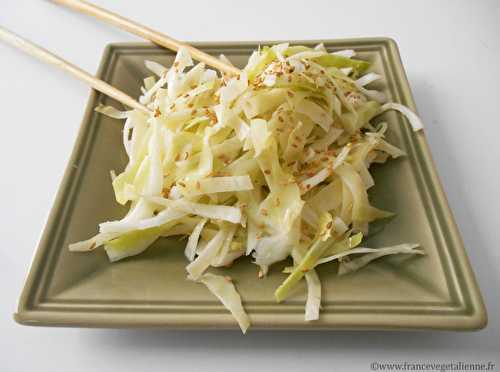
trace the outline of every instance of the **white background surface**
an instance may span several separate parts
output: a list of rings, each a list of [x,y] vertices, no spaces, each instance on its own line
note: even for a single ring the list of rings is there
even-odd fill
[[[15,324],[12,317],[29,263],[70,154],[90,91],[77,81],[0,43],[0,187],[1,203],[0,226],[0,371],[7,371],[209,371],[304,371],[369,371],[372,361],[485,361],[494,361],[500,372],[500,306],[498,298],[500,279],[499,124],[500,1],[286,1],[127,1],[95,0],[99,4],[184,40],[312,39],[365,36],[390,36],[398,42],[419,111],[426,124],[426,131],[437,166],[484,296],[490,319],[487,329],[476,333],[402,332],[337,332],[319,333],[251,332],[244,337],[237,332],[184,332],[31,328]],[[41,0],[0,0],[0,24],[52,50],[92,72],[96,71],[104,46],[110,42],[138,40],[133,36]]]

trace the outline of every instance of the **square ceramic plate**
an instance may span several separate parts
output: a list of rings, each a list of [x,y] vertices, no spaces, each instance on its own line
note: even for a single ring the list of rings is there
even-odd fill
[[[227,273],[233,277],[242,296],[254,329],[442,329],[469,330],[483,328],[486,323],[486,312],[461,240],[436,173],[423,132],[414,133],[403,117],[393,112],[380,117],[390,123],[389,140],[407,152],[408,156],[374,168],[376,186],[369,193],[374,205],[398,213],[396,217],[370,238],[366,245],[375,247],[406,242],[420,242],[428,255],[420,257],[387,257],[354,274],[338,277],[334,265],[323,265],[318,270],[324,287],[320,321],[304,323],[305,290],[298,290],[287,302],[278,304],[274,301],[273,292],[285,277],[281,272],[282,265],[275,265],[267,279],[258,280],[256,266],[241,258]],[[69,253],[67,244],[94,236],[99,222],[122,217],[126,210],[114,201],[109,171],[124,169],[126,159],[122,144],[122,122],[94,113],[93,107],[108,99],[93,91],[75,147],[28,276],[15,317],[17,322],[28,325],[102,327],[237,328],[235,321],[203,285],[186,280],[183,243],[177,239],[161,239],[142,255],[111,264],[102,250],[87,254]],[[358,57],[372,62],[372,70],[385,76],[377,85],[392,100],[416,109],[396,44],[389,38],[322,41],[330,51],[351,48],[357,51]],[[150,44],[112,44],[106,48],[98,76],[133,96],[138,96],[142,78],[148,75],[143,62],[147,58],[170,66],[174,54]],[[207,52],[216,55],[222,53],[241,67],[253,49],[268,42],[194,44]],[[296,42],[314,46],[318,41]]]

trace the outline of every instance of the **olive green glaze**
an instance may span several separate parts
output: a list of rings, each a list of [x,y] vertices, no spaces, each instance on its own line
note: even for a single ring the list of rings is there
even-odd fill
[[[374,205],[397,213],[396,217],[384,225],[382,230],[370,237],[366,244],[375,247],[406,242],[420,242],[428,255],[420,257],[388,257],[375,262],[359,272],[337,278],[335,265],[323,265],[318,269],[323,285],[323,307],[319,321],[304,323],[304,286],[284,303],[275,304],[273,292],[285,277],[281,270],[284,264],[274,265],[268,278],[257,280],[257,267],[247,259],[241,259],[230,269],[222,270],[233,277],[252,321],[253,328],[310,329],[443,329],[466,330],[479,329],[486,325],[486,312],[462,243],[433,164],[424,132],[414,133],[403,117],[391,111],[383,116],[390,126],[389,140],[407,152],[408,156],[374,168],[375,187],[369,192]],[[111,264],[101,249],[90,253],[69,253],[68,243],[88,238],[96,233],[99,222],[122,217],[126,210],[114,201],[109,170],[121,171],[126,163],[121,134],[122,122],[95,113],[93,109],[98,102],[112,101],[93,91],[71,159],[39,245],[15,315],[16,322],[28,325],[98,327],[148,327],[217,329],[238,327],[232,317],[204,286],[185,280],[184,240],[168,239],[159,241],[142,255]],[[384,79],[374,84],[392,100],[416,109],[395,42],[385,38],[356,39],[323,41],[329,50],[354,48],[360,58],[372,61],[372,69],[382,74]],[[172,60],[172,52],[145,44],[112,44],[106,48],[98,76],[133,96],[138,96],[141,79],[148,74],[143,64],[145,58],[169,65]],[[212,54],[223,53],[238,66],[242,66],[258,42],[239,43],[207,43],[194,45]],[[320,41],[306,41],[299,44],[314,45]]]

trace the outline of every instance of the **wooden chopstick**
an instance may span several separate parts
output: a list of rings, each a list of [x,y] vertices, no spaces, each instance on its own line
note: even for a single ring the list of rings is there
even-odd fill
[[[128,95],[114,87],[65,60],[57,56],[45,49],[9,31],[4,28],[0,27],[0,39],[13,46],[24,51],[28,54],[63,70],[69,73],[78,79],[86,83],[92,87],[108,96],[113,98],[127,106],[147,113],[151,112],[147,107],[138,102]]]
[[[238,75],[241,71],[237,68],[218,59],[192,46],[174,39],[164,34],[149,28],[131,20],[125,18],[117,14],[101,8],[86,1],[78,0],[52,0],[53,2],[67,7],[82,13],[93,16],[105,22],[109,23],[166,48],[175,51],[182,47],[187,49],[193,58],[210,66],[217,69],[222,72],[232,75]]]

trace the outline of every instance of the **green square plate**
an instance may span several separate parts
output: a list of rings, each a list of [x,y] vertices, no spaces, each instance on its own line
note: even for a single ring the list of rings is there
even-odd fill
[[[403,117],[392,112],[384,115],[390,126],[389,140],[407,152],[408,156],[374,168],[375,185],[369,194],[376,206],[396,212],[397,216],[379,232],[371,236],[367,245],[375,247],[406,242],[420,242],[428,255],[420,257],[387,257],[354,274],[338,277],[334,266],[323,265],[318,271],[323,283],[323,305],[320,320],[304,323],[305,291],[298,291],[285,303],[276,304],[272,293],[285,277],[279,265],[272,269],[268,278],[259,281],[256,268],[248,259],[242,259],[226,272],[234,278],[255,329],[440,329],[471,330],[486,326],[486,312],[461,240],[434,167],[424,133],[414,133]],[[148,327],[216,329],[237,327],[231,316],[203,285],[186,280],[183,242],[176,239],[162,239],[143,254],[111,265],[102,250],[87,254],[69,253],[68,243],[88,238],[96,233],[99,222],[122,217],[126,211],[114,201],[109,170],[122,170],[127,161],[122,146],[122,123],[95,113],[92,108],[108,99],[103,96],[93,91],[69,164],[32,264],[15,316],[17,322],[28,325],[100,327]],[[356,39],[322,41],[329,50],[351,48],[356,50],[359,57],[372,62],[372,69],[385,77],[376,84],[390,99],[416,109],[395,42],[385,38]],[[170,65],[174,54],[150,44],[137,44],[112,44],[106,48],[98,76],[133,96],[138,96],[142,78],[148,74],[143,63],[146,58]],[[240,67],[255,47],[270,42],[195,43],[198,48],[215,55],[223,53]],[[320,41],[296,42],[314,46]]]

